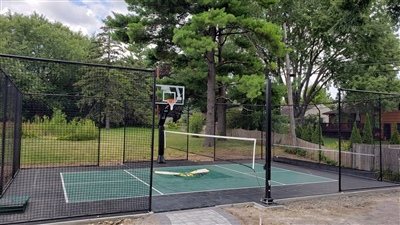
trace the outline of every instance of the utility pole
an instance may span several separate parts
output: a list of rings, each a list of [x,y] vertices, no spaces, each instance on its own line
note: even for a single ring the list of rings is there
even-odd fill
[[[293,146],[297,146],[297,142],[295,130],[295,123],[293,105],[292,82],[291,84],[290,62],[289,55],[290,54],[286,53],[285,61],[286,67],[286,72],[285,76],[287,92],[288,104],[289,111],[290,127],[290,135],[291,145]],[[284,33],[284,40],[286,47],[287,45],[287,28],[286,21],[283,25]]]

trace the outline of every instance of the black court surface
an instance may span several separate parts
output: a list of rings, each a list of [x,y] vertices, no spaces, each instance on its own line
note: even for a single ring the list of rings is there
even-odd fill
[[[21,170],[6,194],[15,195],[23,194],[30,198],[24,213],[0,215],[0,224],[7,224],[23,220],[39,221],[47,219],[65,219],[77,215],[81,217],[97,215],[110,215],[110,208],[114,215],[136,211],[135,209],[145,208],[149,202],[148,194],[151,186],[152,195],[151,208],[153,212],[160,212],[248,202],[259,202],[265,194],[266,179],[262,160],[255,163],[254,171],[248,163],[246,166],[238,164],[214,162],[208,163],[196,163],[185,161],[170,162],[163,164],[154,164],[154,170],[185,174],[191,171],[201,169],[208,169],[210,172],[197,176],[177,176],[161,174],[151,174],[153,179],[149,180],[148,168],[134,169],[128,166],[116,167],[49,168],[25,170]],[[281,199],[338,193],[338,173],[278,163],[273,163],[271,174],[272,199]],[[394,184],[345,175],[341,177],[344,182],[358,183],[363,182],[367,185],[378,187],[390,186]],[[18,186],[18,193],[13,193],[13,186]],[[30,180],[32,182],[27,185],[26,180]],[[47,186],[38,184],[47,182]]]

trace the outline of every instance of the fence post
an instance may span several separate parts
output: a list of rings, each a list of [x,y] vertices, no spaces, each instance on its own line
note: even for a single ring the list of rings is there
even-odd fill
[[[7,115],[7,108],[8,100],[7,102],[8,88],[8,81],[7,77],[3,76],[2,79],[4,79],[3,86],[3,108],[2,127],[2,138],[1,145],[2,143],[1,150],[1,159],[0,184],[0,194],[2,197],[4,185],[4,174],[5,150],[6,131]]]

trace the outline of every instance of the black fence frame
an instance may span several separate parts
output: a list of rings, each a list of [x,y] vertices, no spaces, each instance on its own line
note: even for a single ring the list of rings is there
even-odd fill
[[[1,90],[0,96],[2,103],[0,113],[1,111],[0,118],[2,119],[1,132],[2,132],[1,141],[0,184],[0,197],[3,195],[9,186],[20,168],[21,137],[22,121],[22,94],[5,72],[0,68]],[[10,139],[11,137],[12,143],[6,143],[6,139]],[[8,127],[9,122],[12,129]]]
[[[0,187],[1,194],[0,201],[24,195],[30,195],[30,200],[16,211],[4,214],[4,209],[0,213],[0,224],[25,223],[66,219],[67,218],[78,218],[84,216],[112,215],[117,213],[138,212],[147,212],[152,210],[152,193],[151,186],[153,166],[155,102],[155,70],[141,69],[96,64],[37,58],[0,54],[0,73],[2,81],[0,88],[0,111],[0,115],[3,121],[2,126],[1,174]],[[129,77],[131,85],[137,85],[137,89],[146,88],[140,91],[145,94],[130,100],[136,104],[130,108],[123,108],[124,112],[120,119],[121,123],[121,130],[125,126],[126,116],[134,116],[136,112],[134,107],[139,106],[145,102],[146,114],[148,131],[143,135],[147,135],[142,141],[146,142],[137,146],[136,150],[141,149],[144,144],[150,147],[137,154],[147,154],[144,156],[131,154],[131,160],[103,165],[100,157],[101,133],[105,129],[104,125],[106,120],[103,114],[103,98],[96,99],[100,106],[100,118],[95,120],[98,134],[96,156],[94,161],[87,165],[72,164],[68,165],[59,164],[52,161],[46,161],[38,166],[32,164],[22,168],[21,157],[23,147],[22,134],[24,108],[23,101],[23,96],[38,96],[43,99],[54,98],[60,98],[71,99],[72,104],[76,104],[76,97],[98,98],[94,96],[81,96],[52,93],[24,93],[18,90],[17,86],[13,84],[13,72],[24,73],[24,64],[29,65],[48,65],[49,69],[56,67],[55,73],[69,71],[77,73],[86,73],[93,72],[99,75],[114,70]],[[121,169],[138,169],[140,175],[150,183],[150,187],[142,187],[140,196],[127,199],[101,200],[71,204],[66,203],[62,197],[62,193],[58,191],[61,173],[79,171],[123,170]],[[125,148],[125,134],[121,131],[116,138],[117,146]],[[12,175],[4,179],[5,169],[12,161]],[[114,103],[124,105],[127,99],[113,99]],[[14,151],[10,161],[7,157],[10,150]],[[34,178],[36,184],[44,187],[31,187]],[[35,76],[35,72],[30,71],[30,76]],[[12,130],[10,126],[10,121],[14,122]],[[120,161],[123,157],[120,151],[121,156],[117,156]],[[10,92],[10,88],[14,88],[15,92]],[[7,139],[14,138],[11,143]],[[52,162],[48,165],[43,165],[47,162]],[[52,195],[59,196],[53,199]],[[35,176],[39,177],[37,183]],[[97,80],[101,82],[101,76]],[[137,97],[136,93],[131,96]],[[56,149],[57,145],[51,147]],[[52,181],[57,181],[53,185]]]

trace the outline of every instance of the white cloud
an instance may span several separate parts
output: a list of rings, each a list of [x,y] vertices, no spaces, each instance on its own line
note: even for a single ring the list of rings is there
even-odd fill
[[[113,11],[125,14],[128,14],[127,5],[123,0],[0,0],[0,13],[5,13],[9,10],[13,13],[18,13],[26,15],[32,14],[34,12],[43,15],[51,21],[58,21],[71,28],[71,30],[80,31],[88,36],[98,32],[100,28],[103,24],[102,20],[113,13]]]

